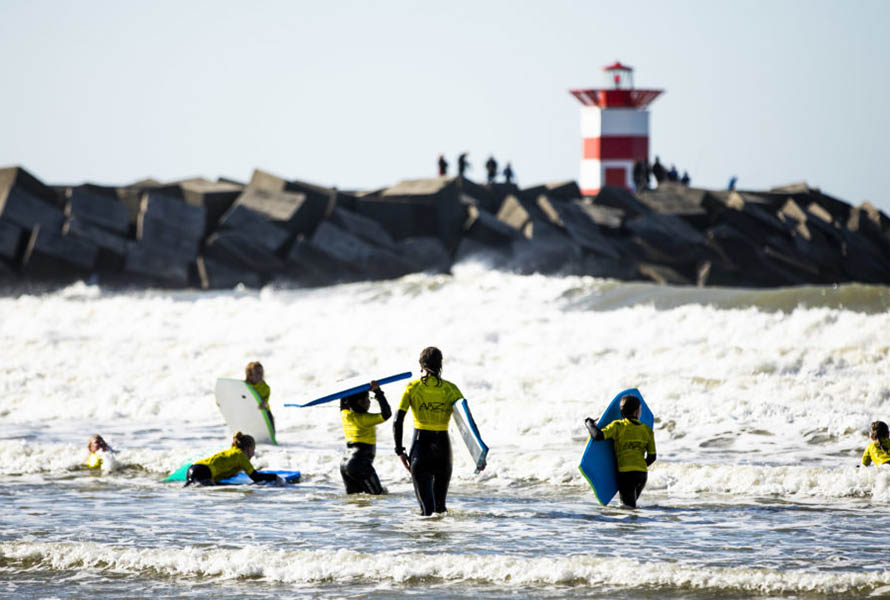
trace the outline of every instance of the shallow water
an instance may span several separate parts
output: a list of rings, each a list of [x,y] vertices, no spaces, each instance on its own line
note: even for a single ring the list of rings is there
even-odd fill
[[[890,418],[890,289],[870,286],[776,290],[701,290],[626,284],[588,278],[520,277],[463,264],[453,276],[423,276],[310,290],[278,288],[211,293],[106,290],[81,284],[49,293],[0,297],[0,394],[0,597],[373,597],[455,597],[776,598],[890,596],[890,579],[881,532],[890,527],[890,469],[857,469],[869,421]],[[303,409],[282,407],[339,378],[415,370],[418,350],[433,343],[445,352],[445,373],[466,395],[491,452],[488,470],[475,476],[469,457],[455,438],[455,469],[446,517],[419,518],[410,480],[393,453],[389,424],[378,429],[378,472],[390,495],[345,497],[337,468],[344,443],[335,404]],[[187,489],[160,481],[183,462],[225,448],[229,435],[212,399],[216,377],[239,377],[248,359],[265,363],[281,446],[259,446],[255,466],[303,471],[300,485]],[[587,439],[582,418],[599,415],[616,392],[638,386],[655,414],[658,455],[638,510],[599,506],[576,466]],[[86,439],[98,431],[117,449],[115,469],[93,474],[82,468]],[[391,403],[399,401],[402,381],[385,388]]]

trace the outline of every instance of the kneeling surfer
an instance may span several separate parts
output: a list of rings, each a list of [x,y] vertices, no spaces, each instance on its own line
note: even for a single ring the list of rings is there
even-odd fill
[[[620,500],[625,506],[636,507],[636,502],[646,484],[648,467],[656,461],[656,449],[653,431],[649,426],[639,421],[641,413],[640,399],[632,395],[626,395],[620,399],[620,409],[623,419],[611,422],[600,431],[591,417],[585,418],[585,425],[594,440],[613,439],[618,472],[617,481]]]
[[[373,462],[376,454],[376,426],[388,420],[392,413],[386,398],[376,381],[372,380],[369,385],[380,407],[380,413],[369,413],[370,403],[368,390],[341,399],[340,413],[347,449],[340,466],[340,470],[347,494],[364,493],[377,495],[386,493],[373,466]]]
[[[243,471],[250,477],[253,482],[282,481],[280,477],[273,473],[267,473],[256,471],[248,460],[254,456],[256,444],[253,437],[238,430],[233,436],[233,441],[231,447],[212,456],[195,462],[189,468],[186,475],[185,487],[195,483],[202,485],[214,485],[220,481],[234,476]]]

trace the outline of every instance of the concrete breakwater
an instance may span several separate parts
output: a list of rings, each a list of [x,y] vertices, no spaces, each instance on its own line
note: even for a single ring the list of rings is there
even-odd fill
[[[523,273],[574,274],[681,285],[763,287],[854,282],[890,285],[890,218],[867,202],[857,207],[802,184],[762,191],[705,190],[670,183],[635,194],[620,188],[604,187],[596,197],[583,197],[574,181],[523,188],[504,184],[480,185],[466,178],[445,177],[404,181],[386,189],[356,193],[290,180],[257,169],[248,183],[194,179],[165,183],[148,180],[121,187],[86,184],[67,186],[45,184],[19,166],[0,169],[0,282],[64,282],[93,278],[111,284],[222,289],[241,284],[255,288],[277,279],[312,285],[394,277],[421,271],[447,272],[455,261],[474,256],[484,257],[493,267]]]

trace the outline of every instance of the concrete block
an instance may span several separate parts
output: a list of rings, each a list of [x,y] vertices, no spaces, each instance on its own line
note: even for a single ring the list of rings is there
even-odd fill
[[[106,251],[111,254],[115,255],[121,259],[126,255],[127,239],[120,235],[114,233],[76,215],[69,218],[63,227],[63,234],[78,239],[90,242],[97,247]]]
[[[80,221],[89,223],[124,236],[128,234],[130,226],[130,216],[128,207],[119,201],[114,191],[109,189],[103,194],[95,188],[83,186],[66,189],[67,201],[64,214],[69,217],[75,217]]]
[[[293,234],[311,235],[319,223],[328,215],[328,198],[311,197],[304,192],[276,191],[255,187],[251,184],[237,199],[233,207],[242,206],[250,209],[264,218],[281,226]],[[225,215],[221,221],[221,226],[228,226]]]
[[[4,193],[15,186],[25,191],[30,195],[56,208],[61,210],[64,205],[58,193],[49,186],[46,185],[25,169],[21,167],[8,167],[4,168],[0,168],[0,202],[1,204]]]
[[[44,229],[38,225],[31,232],[22,261],[23,272],[33,277],[51,280],[75,280],[89,275],[93,270],[98,253],[98,248],[89,242]]]
[[[205,233],[214,232],[222,216],[234,203],[243,191],[244,186],[224,181],[211,181],[200,178],[196,178],[178,182],[182,190],[183,198],[188,205],[204,207],[206,218]]]
[[[598,255],[618,259],[621,255],[612,242],[600,230],[596,224],[582,208],[579,201],[551,200],[547,199],[546,204],[550,210],[555,212],[560,222],[570,237],[581,247]],[[539,204],[544,204],[545,200],[539,199]]]
[[[393,252],[374,246],[329,222],[324,220],[319,226],[311,239],[312,244],[319,250],[338,263],[345,265],[371,279],[398,277],[415,270],[413,266]]]
[[[64,214],[59,208],[35,195],[22,186],[16,185],[4,188],[0,181],[0,218],[13,223],[24,229],[29,230],[38,224],[46,231],[60,232],[64,219]]]
[[[195,261],[185,259],[176,252],[172,252],[164,246],[157,246],[145,241],[127,241],[127,252],[124,265],[124,272],[144,279],[150,283],[164,286],[185,287],[189,286],[191,269]]]
[[[22,228],[11,222],[0,219],[0,257],[6,260],[11,264],[18,262],[18,259],[22,250],[23,234]]]
[[[353,211],[336,206],[330,216],[330,222],[353,235],[369,243],[395,252],[399,248],[391,235],[377,221]]]
[[[531,228],[532,216],[523,203],[519,201],[518,196],[513,195],[509,195],[503,201],[496,215],[497,219],[503,222],[514,229],[518,230],[525,238],[531,238]]]
[[[495,246],[508,245],[523,236],[522,232],[493,215],[474,206],[469,206],[467,219],[465,226],[464,239],[468,238],[478,242],[484,246]]]
[[[198,254],[202,240],[200,236],[195,238],[196,230],[188,231],[175,226],[175,221],[171,221],[162,217],[156,217],[151,213],[141,213],[137,225],[137,239],[150,247],[163,248],[167,254],[176,255],[185,262],[193,262]],[[200,227],[203,231],[203,222]]]
[[[279,252],[294,235],[284,227],[271,220],[265,215],[249,207],[249,203],[242,203],[236,202],[223,216],[219,221],[220,227],[218,234],[230,231],[237,232],[253,245],[257,245],[263,248],[269,253]]]
[[[398,242],[398,253],[403,260],[413,265],[415,271],[420,271],[432,273],[449,273],[452,263],[451,256],[440,240],[435,237],[417,237],[413,238],[407,238]]]
[[[597,206],[604,206],[619,209],[625,214],[627,218],[632,218],[652,212],[652,209],[644,203],[631,192],[624,188],[612,186],[603,186],[598,194],[593,198],[593,204]]]
[[[184,199],[152,191],[143,194],[140,214],[140,218],[150,218],[150,220],[159,224],[164,224],[166,229],[174,229],[180,232],[182,237],[191,240],[199,240],[204,237],[206,226],[206,208],[187,204]],[[138,232],[138,238],[143,239],[142,225],[140,221]]]
[[[221,264],[227,264],[237,271],[252,271],[260,274],[269,275],[285,272],[284,260],[275,255],[261,240],[240,230],[223,229],[213,234],[207,238],[203,252],[204,256]]]

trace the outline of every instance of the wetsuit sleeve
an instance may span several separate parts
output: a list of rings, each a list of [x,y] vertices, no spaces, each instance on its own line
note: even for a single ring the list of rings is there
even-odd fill
[[[392,412],[385,395],[382,390],[380,390],[374,393],[374,398],[378,401],[380,408],[380,413],[384,421],[390,419]]]
[[[402,444],[403,430],[403,424],[406,412],[400,408],[396,413],[393,425],[393,434],[395,446],[395,453],[398,455],[404,454],[405,450]]]
[[[254,471],[248,474],[253,482],[277,481],[278,477],[275,473],[267,473],[254,470]]]
[[[601,430],[597,428],[592,418],[585,418],[585,425],[590,435],[595,441],[601,441],[605,439],[603,434]]]

